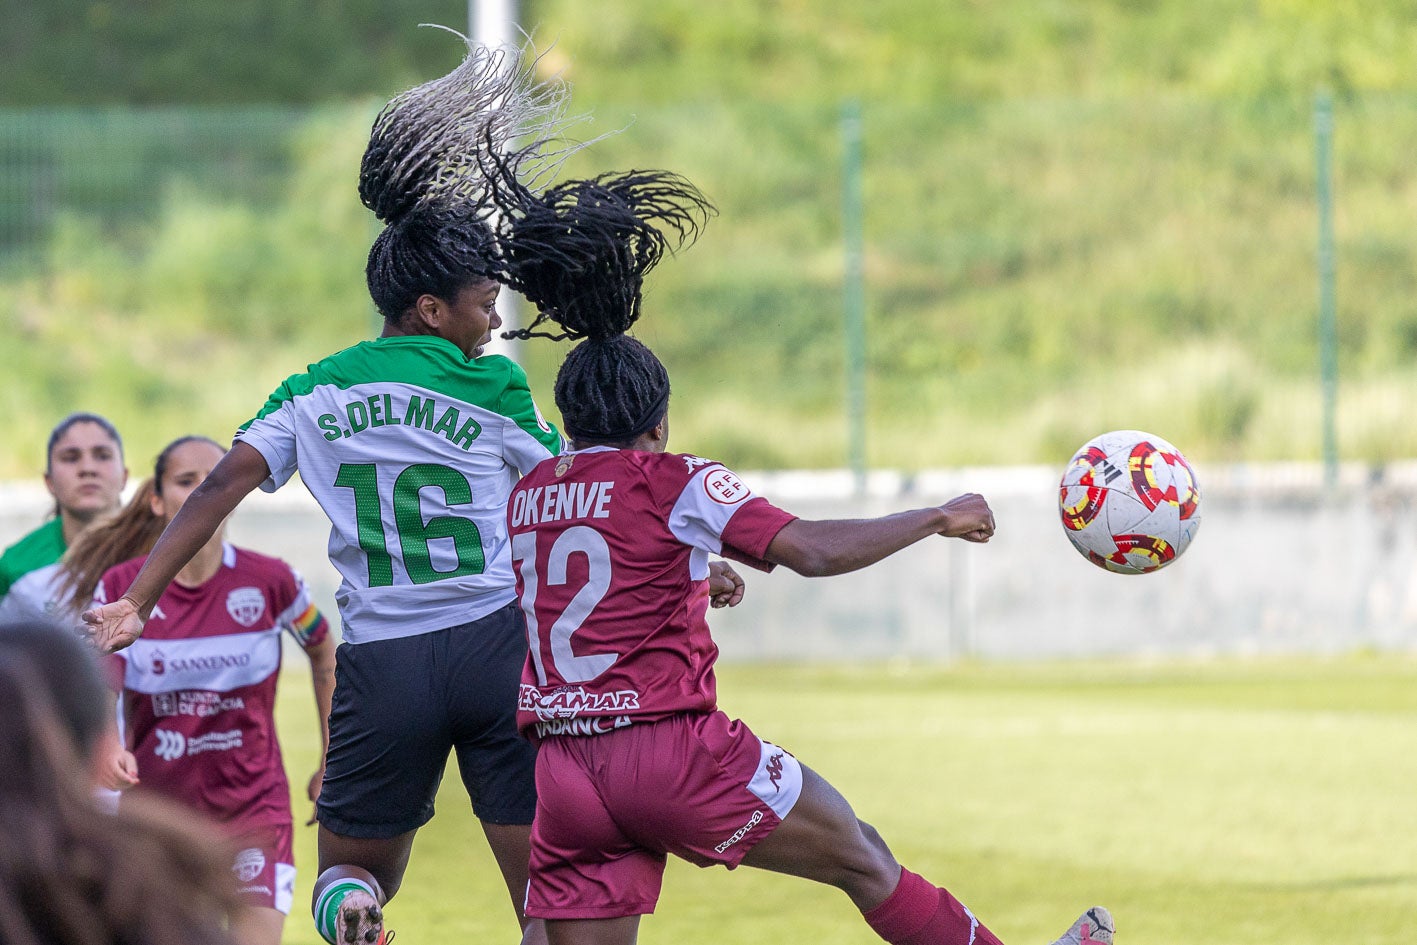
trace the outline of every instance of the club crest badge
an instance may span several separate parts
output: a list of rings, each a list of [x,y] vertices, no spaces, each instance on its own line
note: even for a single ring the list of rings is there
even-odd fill
[[[240,851],[236,856],[232,869],[238,880],[242,883],[249,883],[259,875],[265,867],[266,859],[261,849],[257,848],[249,848]]]
[[[556,477],[562,477],[569,471],[575,459],[575,455],[566,455],[558,458],[554,471]]]
[[[251,627],[260,619],[266,608],[265,598],[261,591],[253,586],[233,589],[227,596],[226,607],[228,614],[238,623],[245,627]]]

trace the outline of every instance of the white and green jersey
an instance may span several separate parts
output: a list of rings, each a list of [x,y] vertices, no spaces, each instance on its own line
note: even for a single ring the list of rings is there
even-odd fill
[[[510,490],[519,475],[560,450],[561,438],[535,408],[523,370],[506,357],[491,355],[469,360],[453,343],[433,336],[396,336],[367,341],[332,355],[282,383],[257,417],[243,426],[236,438],[261,452],[272,473],[261,489],[274,492],[297,471],[332,523],[328,555],[343,578],[337,597],[346,642],[354,643],[416,635],[473,621],[515,600],[504,513]]]

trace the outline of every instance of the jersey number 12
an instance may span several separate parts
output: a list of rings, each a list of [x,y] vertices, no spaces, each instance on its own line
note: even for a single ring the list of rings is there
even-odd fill
[[[564,683],[577,683],[594,679],[616,662],[616,655],[610,653],[578,656],[572,650],[571,639],[609,590],[612,574],[610,550],[603,536],[593,527],[578,525],[568,528],[555,539],[548,555],[545,579],[546,586],[566,585],[569,557],[576,552],[585,555],[588,565],[586,581],[552,623],[549,632],[549,649],[555,671]],[[541,643],[541,630],[536,607],[540,583],[537,567],[537,533],[526,532],[513,535],[511,544],[512,558],[522,580],[522,604],[526,619],[529,647],[539,686],[548,684]]]

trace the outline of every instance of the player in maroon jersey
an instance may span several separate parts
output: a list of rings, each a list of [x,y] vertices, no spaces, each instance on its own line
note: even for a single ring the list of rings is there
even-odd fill
[[[233,917],[232,931],[243,945],[278,945],[294,891],[293,828],[288,785],[275,728],[274,707],[284,634],[292,635],[310,659],[319,726],[325,741],[334,681],[334,644],[326,620],[311,600],[303,580],[283,561],[227,544],[222,527],[217,531],[161,595],[139,641],[110,658],[121,681],[127,746],[109,765],[109,784],[151,791],[178,801],[219,823],[238,846],[231,868],[243,906]],[[76,547],[67,575],[75,600],[103,602],[131,583],[155,538],[227,450],[205,437],[183,437],[168,445],[158,457],[152,478],[117,517],[88,531]],[[322,768],[311,777],[306,791],[313,803],[320,791]]]
[[[856,571],[932,535],[988,542],[995,518],[983,497],[968,493],[937,507],[854,521],[802,521],[755,495],[727,468],[699,457],[667,453],[669,375],[649,349],[624,333],[638,317],[642,276],[666,252],[694,239],[712,207],[690,183],[669,173],[636,172],[561,184],[538,196],[509,178],[497,191],[512,285],[539,306],[528,335],[548,320],[582,343],[570,352],[558,373],[554,395],[573,449],[539,465],[514,488],[507,517],[530,648],[520,696],[519,723],[540,745],[527,915],[546,918],[551,945],[621,945],[635,941],[640,915],[654,910],[668,853],[702,866],[744,864],[828,883],[845,892],[880,938],[901,945],[998,945],[998,939],[948,892],[901,867],[882,838],[825,779],[717,708],[713,668],[717,653],[707,625],[707,555],[719,553],[767,571],[779,563],[807,576]],[[1113,942],[1113,919],[1100,906],[1086,911],[1054,945]]]

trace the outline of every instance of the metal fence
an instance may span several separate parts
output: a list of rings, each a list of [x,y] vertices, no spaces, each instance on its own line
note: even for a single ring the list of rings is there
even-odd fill
[[[747,102],[658,107],[599,105],[586,134],[624,128],[573,162],[571,172],[635,166],[669,166],[701,184],[722,211],[686,262],[663,265],[651,284],[654,310],[639,329],[675,372],[678,428],[695,433],[694,448],[747,469],[833,466],[927,468],[966,462],[1055,461],[1104,428],[1148,428],[1211,461],[1314,459],[1390,462],[1417,454],[1417,427],[1406,422],[1417,338],[1417,245],[1409,238],[1417,175],[1404,154],[1417,126],[1417,101],[1391,97],[1341,98],[1331,103],[1331,125],[1317,124],[1313,94],[1255,100],[1154,99],[852,104],[796,107]],[[372,105],[322,109],[0,110],[0,321],[20,337],[49,317],[39,290],[22,300],[23,286],[65,267],[81,269],[98,241],[144,275],[115,306],[139,333],[164,287],[146,256],[185,199],[216,226],[232,208],[254,208],[296,235],[273,238],[249,272],[216,258],[164,260],[164,272],[190,268],[195,302],[221,311],[216,326],[270,325],[273,342],[323,321],[349,326],[351,303],[366,312],[348,340],[372,322],[357,280],[372,223],[356,204],[353,184]],[[141,403],[56,372],[26,407],[41,419],[109,397],[132,426],[163,427],[163,404],[186,403],[218,430],[245,419],[278,377],[254,378],[231,406],[210,400],[198,383],[223,378],[220,360],[189,382],[151,377]],[[295,268],[333,270],[352,291],[332,300]],[[535,379],[552,375],[560,349],[531,345],[524,353]],[[319,222],[364,219],[350,247],[335,246]],[[1325,186],[1332,199],[1332,255],[1320,253]],[[279,298],[245,299],[268,284],[289,285],[290,315]],[[29,450],[45,423],[13,429],[11,441]],[[718,419],[750,415],[773,433],[764,436]],[[1332,331],[1319,331],[1324,293],[1334,301]],[[324,351],[291,350],[290,371]],[[1332,127],[1331,149],[1320,149],[1319,128]]]

